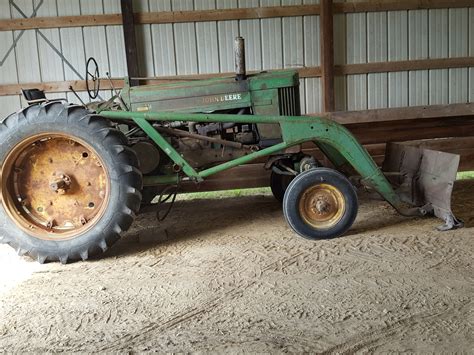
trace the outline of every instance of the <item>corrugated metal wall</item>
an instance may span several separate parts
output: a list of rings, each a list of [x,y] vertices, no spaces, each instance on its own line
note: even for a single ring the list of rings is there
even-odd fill
[[[147,25],[137,25],[137,38],[140,55],[140,71],[142,76],[150,76],[228,72],[233,70],[232,42],[235,35],[246,37],[248,70],[275,69],[319,65],[319,15],[288,18]],[[474,56],[474,8],[335,14],[335,64],[345,64],[430,58]],[[122,77],[126,71],[122,26],[98,26],[92,27],[0,32],[0,84],[39,82],[82,79],[85,74],[85,61],[90,55],[96,58],[103,74],[108,71],[114,77]],[[432,104],[441,104],[474,101],[474,68],[452,69],[350,75],[336,78],[336,107],[340,110],[350,110]],[[116,13],[120,12],[120,0],[15,0],[8,2],[0,2],[0,18],[11,18]],[[194,10],[309,4],[320,2],[315,0],[136,0],[134,4],[136,12]],[[320,78],[301,79],[302,111],[307,114],[321,111]],[[23,103],[19,96],[0,97],[0,117],[19,108]],[[72,101],[77,101],[71,93],[48,95],[52,97],[66,97]],[[110,97],[111,92],[100,92],[104,99]],[[87,94],[81,93],[82,98],[87,101]]]

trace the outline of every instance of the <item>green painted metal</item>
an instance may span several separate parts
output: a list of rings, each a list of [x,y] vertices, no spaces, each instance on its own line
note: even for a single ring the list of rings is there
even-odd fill
[[[272,154],[294,145],[309,141],[321,143],[325,147],[330,147],[332,153],[337,152],[335,158],[341,162],[345,160],[361,175],[362,179],[377,191],[393,206],[397,209],[401,209],[401,201],[381,171],[366,150],[360,145],[352,134],[340,124],[322,117],[251,115],[210,114],[194,113],[150,112],[145,113],[139,112],[107,111],[100,113],[104,116],[115,120],[126,119],[132,119],[162,148],[175,163],[183,167],[183,171],[191,178],[200,179],[216,173],[247,162],[259,157]],[[179,154],[147,121],[178,121],[201,122],[269,123],[279,123],[282,131],[283,142],[265,149],[202,171],[198,173],[191,167],[184,160]]]
[[[281,122],[283,136],[284,142],[302,143],[308,141],[320,142],[331,147],[332,153],[339,152],[334,157],[340,165],[344,161],[340,158],[344,158],[359,174],[366,183],[371,186],[379,193],[393,206],[397,209],[402,209],[402,203],[399,197],[395,192],[383,173],[378,167],[366,150],[346,128],[336,122],[323,118],[317,118],[311,122],[293,122],[285,121]]]
[[[347,167],[348,163],[346,159],[341,155],[339,151],[332,146],[326,143],[320,141],[316,141],[314,142],[317,146],[324,154],[329,160],[336,168],[338,170],[344,171]]]
[[[179,175],[175,174],[176,175],[166,175],[148,176],[144,176],[143,179],[143,185],[145,186],[166,185],[171,185],[179,183],[182,180]]]
[[[261,157],[276,153],[288,147],[287,143],[284,142],[277,144],[259,151],[256,151],[252,153],[235,159],[199,172],[199,175],[203,178],[236,166],[242,165],[260,157]]]
[[[278,112],[278,98],[274,98],[274,92],[281,88],[299,86],[298,72],[294,70],[283,70],[272,72],[265,72],[249,75],[246,80],[236,81],[234,77],[212,78],[213,79],[178,82],[172,82],[163,84],[132,87],[126,84],[122,91],[121,96],[127,106],[132,111],[146,111],[161,112],[165,111],[180,112],[205,112],[248,107],[264,104],[274,106],[274,112]],[[254,93],[260,92],[257,101]]]
[[[198,181],[202,181],[202,178],[191,166],[166,140],[158,131],[154,129],[152,125],[146,120],[142,118],[138,117],[134,117],[133,119],[136,124],[159,146],[184,172],[188,176],[192,179]],[[105,112],[101,113],[104,115]]]

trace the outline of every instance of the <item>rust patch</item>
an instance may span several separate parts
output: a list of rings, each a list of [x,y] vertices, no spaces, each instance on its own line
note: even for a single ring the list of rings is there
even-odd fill
[[[334,186],[322,183],[309,187],[302,195],[299,205],[299,211],[304,221],[313,227],[319,229],[325,229],[330,228],[337,224],[341,219],[345,210],[345,201],[342,193]]]
[[[9,214],[18,225],[36,237],[47,239],[68,239],[83,233],[99,220],[106,207],[109,193],[109,180],[107,172],[102,162],[93,149],[86,143],[75,138],[52,134],[44,134],[40,136],[33,137],[14,148],[5,161],[3,170],[2,193]]]

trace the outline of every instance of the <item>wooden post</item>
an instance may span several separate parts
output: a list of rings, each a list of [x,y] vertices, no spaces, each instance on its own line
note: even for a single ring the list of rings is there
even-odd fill
[[[135,25],[132,0],[121,0],[121,5],[123,25],[124,39],[126,51],[126,57],[128,77],[139,77],[138,60],[138,52],[135,33]],[[135,86],[139,85],[139,80],[130,80],[130,85]]]
[[[333,33],[333,0],[321,0],[320,4],[321,8],[320,21],[320,50],[321,72],[322,76],[321,83],[323,99],[323,112],[331,112],[335,110],[334,78],[334,56]]]

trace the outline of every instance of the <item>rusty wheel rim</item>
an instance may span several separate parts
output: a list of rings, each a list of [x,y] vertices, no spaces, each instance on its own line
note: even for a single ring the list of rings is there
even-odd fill
[[[100,219],[105,212],[109,197],[110,189],[109,175],[103,161],[92,147],[82,140],[62,133],[48,133],[33,136],[14,147],[5,159],[1,174],[2,198],[7,213],[16,224],[30,235],[40,239],[51,240],[59,240],[72,239],[92,228]]]
[[[310,187],[304,191],[299,202],[299,211],[301,216],[306,223],[317,229],[327,229],[336,225],[343,217],[346,207],[344,196],[336,187],[328,184],[319,184]]]

